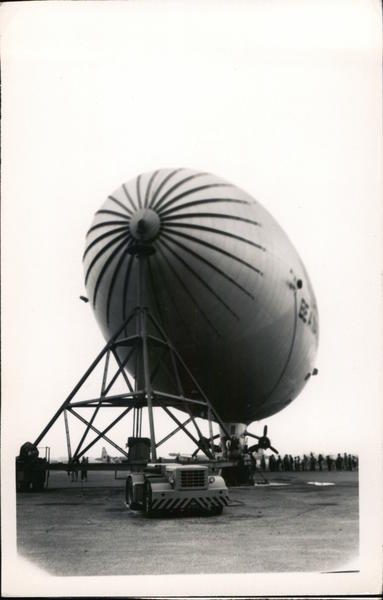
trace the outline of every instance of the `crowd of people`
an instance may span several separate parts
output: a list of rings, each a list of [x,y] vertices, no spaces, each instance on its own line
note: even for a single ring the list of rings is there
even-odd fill
[[[358,470],[358,456],[345,453],[342,456],[339,452],[335,458],[334,455],[323,455],[321,454],[315,455],[311,453],[295,456],[286,454],[283,456],[274,454],[258,456],[255,460],[257,468],[263,471],[283,472],[300,471],[354,471]],[[72,482],[78,481],[80,473],[81,481],[87,481],[88,477],[87,466],[90,458],[82,456],[82,460],[77,459],[73,460],[73,464],[78,468],[68,471],[68,476],[70,476]]]
[[[81,481],[87,481],[88,477],[87,465],[89,461],[88,457],[83,456],[81,461],[77,458],[72,461],[77,468],[72,470],[68,470],[68,477],[70,476],[72,482],[78,481],[79,471],[81,476]]]
[[[313,453],[308,454],[310,455],[294,456],[285,454],[283,457],[272,454],[268,457],[264,455],[257,460],[258,466],[264,471],[325,471],[354,471],[358,469],[358,456],[345,453],[342,456],[339,452],[336,457],[319,454],[315,457]]]

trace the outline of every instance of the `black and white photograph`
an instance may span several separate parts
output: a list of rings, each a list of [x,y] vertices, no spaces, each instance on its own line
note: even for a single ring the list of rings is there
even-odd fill
[[[52,597],[111,596],[202,597],[380,594],[382,587],[382,129],[381,6],[373,0],[198,1],[91,1],[6,2],[1,6],[2,106],[2,432],[2,592],[3,596]]]

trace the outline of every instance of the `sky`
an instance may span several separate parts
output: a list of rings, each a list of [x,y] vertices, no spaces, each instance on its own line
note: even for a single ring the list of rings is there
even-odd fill
[[[20,591],[22,567],[28,594],[57,595],[57,581],[38,578],[27,563],[15,560],[14,458],[23,442],[35,439],[105,343],[89,306],[78,299],[85,291],[81,259],[87,231],[94,215],[108,194],[139,173],[163,167],[188,167],[213,173],[242,188],[263,204],[288,234],[306,266],[318,300],[320,336],[317,366],[319,373],[287,409],[266,420],[273,445],[282,453],[325,452],[351,452],[360,454],[360,547],[366,568],[347,591],[343,577],[309,579],[316,593],[376,593],[377,574],[381,582],[381,548],[382,359],[382,208],[381,3],[371,0],[313,0],[156,2],[132,0],[128,2],[3,2],[1,28],[2,78],[2,489],[2,536],[9,541],[3,564],[9,592]],[[127,593],[125,579],[97,580],[61,578],[59,594],[88,595],[90,589],[110,595]],[[217,594],[254,593],[253,577],[228,575],[214,581]],[[295,573],[288,579],[272,574],[272,592],[297,594],[309,589]],[[174,595],[175,579],[140,579],[140,593]],[[66,453],[63,419],[42,442],[50,446],[55,457]],[[204,594],[211,580],[200,576],[188,581],[188,593]],[[188,452],[191,446],[179,436],[163,450]],[[271,593],[267,574],[257,576],[257,593]],[[172,425],[156,417],[156,427],[165,434]],[[116,434],[123,445],[129,432],[123,426]],[[251,424],[250,431],[260,433],[265,422]]]
[[[85,291],[81,257],[88,227],[107,195],[137,174],[162,167],[187,167],[212,172],[243,188],[268,209],[289,236],[306,265],[318,300],[320,337],[317,365],[319,373],[287,409],[248,428],[258,435],[267,422],[272,443],[282,453],[380,452],[381,426],[381,296],[379,276],[381,269],[381,113],[378,3],[348,2],[349,19],[344,19],[344,2],[278,2],[270,3],[229,2],[200,4],[139,2],[93,3],[91,12],[85,3],[17,3],[2,10],[6,18],[3,28],[3,268],[3,438],[10,455],[16,455],[22,442],[35,439],[105,343],[89,306],[78,299]],[[67,453],[63,418],[44,439],[54,458]],[[180,434],[164,447],[164,451],[191,452],[190,441]],[[156,415],[156,429],[164,434],[174,427],[165,416]],[[116,427],[116,441],[124,446],[131,427]],[[101,455],[101,442],[89,454]],[[74,424],[73,438],[80,433]]]

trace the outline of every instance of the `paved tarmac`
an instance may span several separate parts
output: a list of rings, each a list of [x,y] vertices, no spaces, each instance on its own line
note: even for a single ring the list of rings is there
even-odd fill
[[[220,516],[170,516],[148,519],[141,513],[129,511],[124,506],[124,479],[114,479],[114,473],[90,472],[88,482],[71,482],[65,473],[51,473],[48,489],[40,493],[18,493],[17,498],[17,523],[18,551],[25,558],[53,575],[116,575],[278,572],[324,572],[344,570],[346,564],[358,558],[358,472],[329,472],[269,473],[270,485],[230,488],[231,503]],[[309,481],[334,485],[311,485]]]

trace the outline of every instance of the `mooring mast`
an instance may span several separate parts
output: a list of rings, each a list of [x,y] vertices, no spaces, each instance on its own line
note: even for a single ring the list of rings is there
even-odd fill
[[[147,407],[150,433],[150,452],[152,461],[157,460],[157,448],[181,430],[192,440],[196,447],[195,455],[200,449],[208,459],[214,459],[214,439],[219,435],[213,436],[212,420],[216,421],[226,433],[226,428],[215,409],[210,402],[162,327],[148,308],[145,301],[145,271],[148,257],[155,252],[151,241],[157,233],[157,214],[149,209],[140,211],[130,228],[134,240],[129,246],[128,251],[137,260],[137,304],[91,364],[72,391],[34,442],[37,447],[59,417],[63,414],[67,441],[69,463],[77,461],[89,451],[100,439],[104,439],[129,460],[129,453],[107,435],[115,425],[133,411],[132,438],[142,438],[142,409]],[[99,397],[85,400],[77,400],[77,394],[102,361],[104,361],[101,389]],[[155,432],[154,407],[161,407],[177,426],[173,431],[157,442]],[[121,414],[115,418],[101,431],[94,426],[95,417],[102,409],[111,407],[122,408]],[[72,452],[68,418],[68,413],[77,418],[85,427],[76,449]],[[177,394],[156,388],[155,377],[162,368],[172,375]],[[209,438],[203,435],[191,408],[197,406],[201,413],[209,420]],[[198,392],[198,398],[192,398],[185,396],[182,382],[187,377]],[[112,394],[111,390],[116,381],[122,377],[128,390],[121,394]],[[127,363],[135,360],[134,388],[125,371]],[[162,357],[153,364],[150,351],[153,346],[162,348]],[[189,418],[182,423],[172,411],[173,408],[179,408],[189,414]],[[78,413],[79,408],[87,408],[93,411],[89,419]],[[126,336],[128,324],[135,321],[135,334]],[[130,348],[123,361],[119,355],[119,350],[122,346]],[[112,356],[118,369],[110,377]],[[86,443],[90,429],[97,434],[93,440]],[[186,428],[189,423],[193,424],[195,431],[194,435]]]

